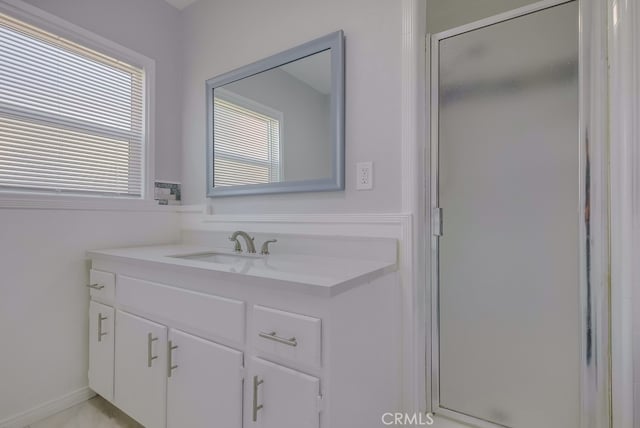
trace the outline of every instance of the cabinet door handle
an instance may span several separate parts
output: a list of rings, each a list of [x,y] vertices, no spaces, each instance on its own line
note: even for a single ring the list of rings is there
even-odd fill
[[[152,355],[152,344],[153,342],[158,340],[158,337],[153,338],[152,333],[148,333],[147,339],[148,337],[147,345],[148,355],[148,359],[147,364],[149,368],[152,367],[152,361],[158,358],[157,354],[156,356]]]
[[[104,285],[100,285],[96,283],[94,284],[87,284],[87,287],[97,290],[100,290],[104,288],[105,287]]]
[[[101,342],[103,336],[107,335],[107,332],[103,332],[102,327],[102,323],[105,319],[106,321],[108,317],[104,316],[103,318],[102,313],[99,313],[98,316],[98,333],[97,331],[98,342]]]
[[[257,422],[258,411],[264,407],[263,404],[258,405],[258,386],[264,383],[264,380],[258,380],[258,376],[257,375],[253,377],[253,407],[252,418],[253,422]]]
[[[274,331],[273,331],[269,333],[263,332],[259,332],[259,336],[266,339],[275,341],[279,343],[294,347],[296,347],[298,343],[296,337],[292,337],[288,339],[278,336],[276,332]]]
[[[170,378],[172,375],[172,371],[177,368],[178,368],[178,365],[173,365],[172,358],[172,351],[178,348],[178,346],[177,345],[173,345],[173,343],[170,339],[168,342],[167,353],[168,354],[167,361],[167,376]]]

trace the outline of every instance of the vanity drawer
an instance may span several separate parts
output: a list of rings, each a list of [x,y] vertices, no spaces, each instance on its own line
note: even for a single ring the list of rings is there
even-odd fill
[[[319,367],[321,363],[321,319],[255,305],[253,312],[253,325],[252,338],[255,348],[259,351],[301,364]]]
[[[226,339],[240,345],[244,343],[245,327],[245,302],[211,295],[130,277],[119,275],[118,280],[118,304],[130,311],[153,320],[211,340]]]
[[[90,294],[91,298],[108,304],[113,304],[115,297],[115,275],[116,274],[109,272],[92,269],[90,271],[90,281],[89,279]]]

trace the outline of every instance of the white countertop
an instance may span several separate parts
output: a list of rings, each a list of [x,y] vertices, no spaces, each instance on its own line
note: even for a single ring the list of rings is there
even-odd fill
[[[158,245],[152,246],[87,251],[90,259],[104,259],[116,261],[152,263],[168,266],[179,266],[208,271],[231,279],[241,277],[259,278],[278,281],[292,290],[329,297],[340,293],[360,284],[368,282],[385,274],[396,270],[396,264],[388,261],[364,260],[352,258],[289,254],[251,255],[241,258],[235,263],[218,263],[193,259],[172,257],[170,256],[204,253],[214,253],[232,256],[239,256],[229,250],[199,245]]]

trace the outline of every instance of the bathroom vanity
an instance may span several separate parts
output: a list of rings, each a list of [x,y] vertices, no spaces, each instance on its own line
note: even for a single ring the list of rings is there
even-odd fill
[[[148,428],[245,427],[281,428],[369,428],[380,424],[381,415],[401,408],[401,327],[399,274],[396,270],[396,242],[389,239],[379,257],[364,259],[314,254],[236,254],[228,248],[218,249],[200,245],[157,246],[88,252],[93,264],[90,273],[90,338],[89,387]]]

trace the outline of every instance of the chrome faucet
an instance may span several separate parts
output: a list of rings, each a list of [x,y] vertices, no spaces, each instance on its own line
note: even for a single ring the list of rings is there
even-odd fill
[[[229,238],[229,240],[235,243],[234,252],[242,252],[242,248],[240,243],[238,240],[238,236],[242,236],[245,240],[248,253],[256,253],[256,252],[253,240],[254,238],[250,237],[246,232],[242,231],[235,231]]]
[[[277,241],[277,239],[272,239],[264,242],[261,248],[261,254],[264,255],[269,255],[269,244],[272,243],[276,243]]]

